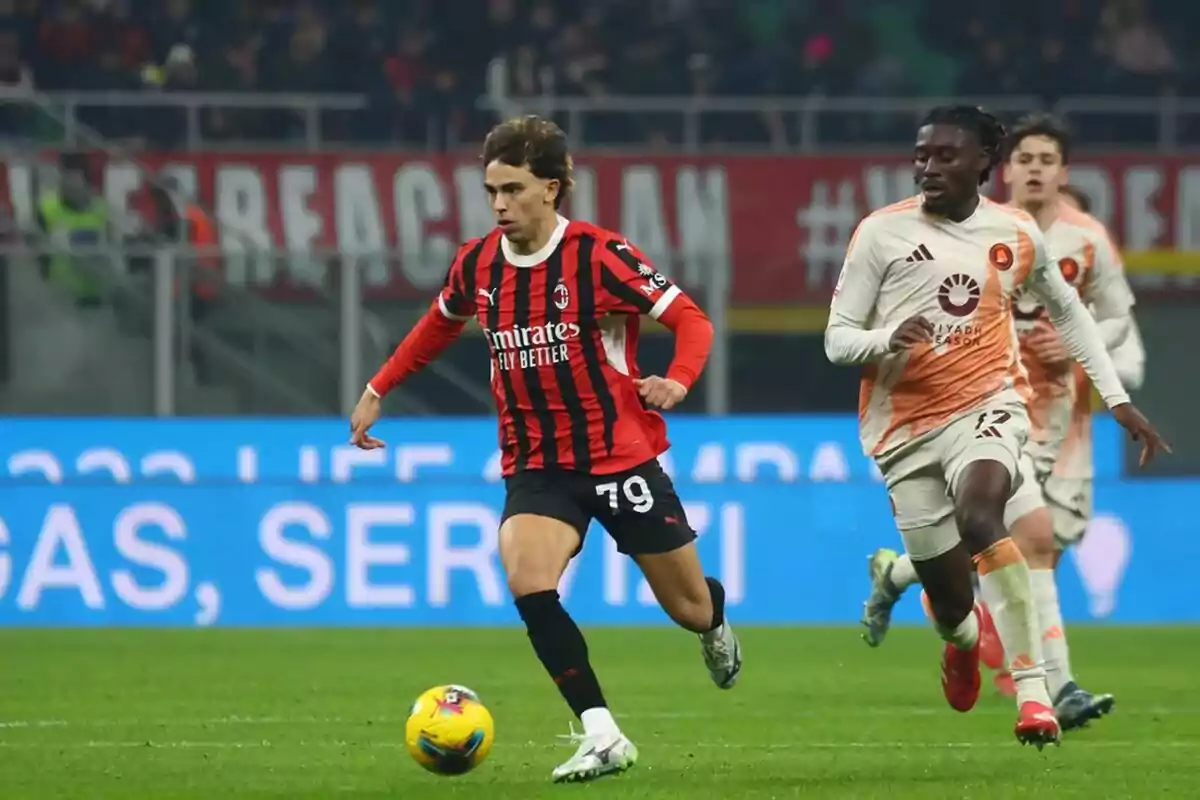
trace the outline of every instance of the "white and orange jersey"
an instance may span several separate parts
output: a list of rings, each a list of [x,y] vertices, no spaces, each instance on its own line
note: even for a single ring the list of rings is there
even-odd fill
[[[1058,447],[1052,470],[1053,475],[1063,478],[1086,480],[1094,478],[1092,428],[1092,384],[1079,364],[1073,364],[1067,374],[1071,389],[1066,408],[1066,428],[1060,441],[1049,443]]]
[[[862,443],[867,454],[879,455],[945,424],[1008,392],[1016,403],[1028,397],[1028,384],[1020,365],[1011,312],[1011,297],[1034,267],[1042,248],[1040,232],[1027,214],[982,198],[974,215],[959,224],[924,212],[919,196],[882,209],[864,219],[852,239],[831,308],[831,327],[843,321],[874,333],[884,349],[894,327],[914,315],[923,315],[935,328],[934,340],[900,352],[885,354],[865,368],[859,406]]]
[[[1083,368],[1078,364],[1073,364],[1071,371],[1073,389],[1069,420],[1065,436],[1059,445],[1052,472],[1057,477],[1078,480],[1091,480],[1094,476],[1092,425],[1092,411],[1093,407],[1092,384]],[[1137,325],[1131,316],[1127,336],[1110,352],[1119,375],[1128,388],[1137,389],[1142,383],[1145,355],[1144,348]]]
[[[1078,297],[1049,264],[1042,233],[1028,213],[981,198],[974,214],[960,223],[926,213],[918,196],[874,212],[861,222],[851,241],[834,296],[826,336],[826,353],[833,362],[865,364],[859,404],[861,437],[865,453],[878,456],[992,402],[1028,401],[1029,387],[1020,359],[1011,303],[1018,288],[1026,284],[1049,308],[1067,344],[1104,388],[1105,399],[1112,404],[1128,400]],[[915,315],[923,315],[936,329],[932,341],[891,353],[888,343],[898,324]]]
[[[1032,394],[1028,403],[1031,425],[1030,440],[1059,450],[1061,462],[1054,471],[1064,477],[1086,478],[1091,476],[1091,387],[1086,375],[1077,365],[1067,370],[1047,368],[1023,342],[1035,326],[1048,324],[1048,315],[1041,303],[1027,292],[1016,294],[1013,315],[1021,342],[1021,359],[1029,377]],[[1043,233],[1050,262],[1057,265],[1065,281],[1075,289],[1098,321],[1126,319],[1134,303],[1133,295],[1125,278],[1120,255],[1103,225],[1094,217],[1063,204],[1056,219]]]

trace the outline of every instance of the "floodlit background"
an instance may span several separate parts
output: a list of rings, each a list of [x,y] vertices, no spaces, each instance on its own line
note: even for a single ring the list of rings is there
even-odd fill
[[[857,373],[827,363],[821,342],[827,303],[851,231],[865,213],[913,193],[908,161],[917,121],[935,103],[979,103],[1011,121],[1028,110],[1053,110],[1076,132],[1070,174],[1122,247],[1149,362],[1138,403],[1176,445],[1176,453],[1137,475],[1121,433],[1102,413],[1096,419],[1096,516],[1086,540],[1060,568],[1064,613],[1077,631],[1080,675],[1122,697],[1118,715],[1039,789],[1115,798],[1188,793],[1187,762],[1200,742],[1187,707],[1196,630],[1147,626],[1200,622],[1194,601],[1200,449],[1195,423],[1200,333],[1200,5],[1162,0],[856,0],[346,0],[0,0],[0,627],[0,670],[0,795],[15,796],[207,797],[250,790],[327,797],[342,789],[424,798],[452,791],[401,771],[392,753],[408,698],[435,681],[464,680],[482,692],[502,723],[496,770],[455,790],[477,797],[536,797],[556,754],[520,748],[563,714],[517,631],[464,631],[517,622],[494,550],[501,502],[485,343],[473,328],[441,360],[389,397],[379,431],[392,447],[366,456],[346,446],[346,415],[369,377],[435,295],[457,243],[491,228],[477,148],[490,125],[519,112],[553,116],[574,143],[577,187],[565,213],[623,231],[708,309],[718,334],[708,371],[670,424],[674,446],[667,458],[711,571],[727,583],[733,620],[774,626],[843,624],[837,631],[749,630],[743,699],[694,709],[701,676],[693,653],[668,632],[597,632],[596,656],[656,772],[638,776],[657,798],[698,790],[733,797],[777,796],[781,785],[815,796],[1015,797],[1025,790],[1001,700],[966,720],[941,712],[933,635],[917,626],[870,652],[851,630],[867,587],[863,557],[877,546],[899,546],[885,494],[857,443]],[[561,588],[570,608],[586,626],[663,624],[649,591],[597,530]],[[664,369],[673,340],[652,324],[641,345],[644,369]],[[155,626],[323,627],[322,631],[161,632]],[[693,761],[684,718],[712,734]],[[914,597],[896,610],[903,623],[922,618]],[[969,750],[992,736],[1004,756]],[[134,631],[23,630],[120,626]]]

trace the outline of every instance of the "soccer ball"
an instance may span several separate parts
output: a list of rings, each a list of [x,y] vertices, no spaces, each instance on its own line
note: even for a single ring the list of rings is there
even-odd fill
[[[494,742],[494,724],[490,713],[471,689],[456,685],[446,685],[432,688],[422,694],[415,702],[406,722],[405,735],[408,750],[416,762],[429,771],[441,775],[459,775],[467,773],[485,760]]]

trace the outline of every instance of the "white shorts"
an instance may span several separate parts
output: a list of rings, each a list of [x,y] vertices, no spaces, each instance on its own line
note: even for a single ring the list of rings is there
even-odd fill
[[[1019,461],[1028,433],[1028,416],[1021,403],[1001,402],[986,406],[912,440],[876,459],[892,502],[896,523],[904,539],[907,553],[915,560],[930,560],[952,549],[960,540],[954,517],[953,497],[966,467],[976,461],[990,460],[1002,463],[1013,478],[1014,487],[1023,483]]]
[[[1020,481],[1015,482],[1013,494],[1005,508],[1004,522],[1006,529],[1011,530],[1016,521],[1035,510],[1046,507],[1046,501],[1043,495],[1043,481],[1037,469],[1034,456],[1028,447],[1022,453],[1018,465]]]
[[[1046,480],[1051,474],[1061,449],[1061,443],[1052,443],[1033,441],[1029,441],[1022,454],[1029,456],[1029,465],[1033,470],[1039,484],[1044,484]]]
[[[1052,518],[1056,543],[1061,550],[1078,543],[1082,539],[1093,511],[1093,483],[1091,479],[1067,478],[1050,475],[1043,484],[1043,493]]]
[[[1020,465],[1022,479],[1005,509],[1005,526],[1011,529],[1014,522],[1034,510],[1044,507],[1049,509],[1057,548],[1062,549],[1077,543],[1082,537],[1092,513],[1093,492],[1091,479],[1063,478],[1052,474],[1053,460],[1046,461],[1047,451],[1031,443],[1022,454]]]

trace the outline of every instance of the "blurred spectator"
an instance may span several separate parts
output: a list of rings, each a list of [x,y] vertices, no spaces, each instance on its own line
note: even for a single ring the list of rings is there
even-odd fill
[[[0,30],[0,83],[7,91],[32,90],[33,86],[33,73],[22,57],[21,46],[19,35],[11,30]]]
[[[158,62],[166,61],[179,45],[187,46],[193,52],[203,44],[203,26],[205,21],[193,13],[191,0],[159,0],[160,9],[151,21],[154,53]]]
[[[79,88],[81,79],[88,74],[94,62],[97,33],[90,23],[89,15],[82,0],[62,0],[53,11],[46,13],[39,28],[35,47],[38,55],[37,71],[40,89],[56,89]]]
[[[1003,39],[991,38],[985,42],[978,61],[974,61],[961,73],[956,87],[959,94],[970,97],[985,97],[1009,94],[1025,94],[1027,86],[1024,79],[1025,63],[1019,59],[1014,59]],[[1039,72],[1039,81],[1043,77]]]
[[[36,221],[46,245],[39,258],[44,277],[64,290],[80,307],[96,307],[102,303],[104,294],[101,281],[96,275],[102,257],[96,249],[111,240],[107,205],[96,188],[91,164],[85,154],[67,152],[61,155],[58,186],[45,191],[38,199]]]
[[[1114,93],[1149,94],[1160,92],[1169,87],[1176,68],[1176,59],[1160,27],[1151,20],[1144,2],[1140,0],[1118,0],[1109,4],[1101,15],[1099,47],[1117,69],[1113,84]]]
[[[1200,92],[1200,70],[1186,37],[1200,20],[1200,5],[1157,0],[1021,0],[965,7],[955,0],[598,0],[582,4],[540,0],[9,0],[0,0],[0,82],[45,90],[100,89],[233,92],[348,92],[367,98],[369,111],[325,114],[326,129],[352,139],[457,140],[477,132],[488,120],[475,103],[490,87],[511,100],[541,95],[856,95],[860,96],[1036,93],[1049,102],[1068,95],[1105,93],[1141,97],[1174,90]],[[302,128],[294,111],[207,109],[200,126],[204,135],[228,141],[294,138]],[[96,114],[91,120],[108,135],[127,135],[122,127],[137,126],[155,143],[180,144],[187,131],[179,114]],[[596,114],[585,123],[616,139],[677,141],[681,135],[679,120]],[[779,117],[764,118],[761,132],[731,131],[715,119],[704,123],[705,137],[775,137],[790,123]],[[844,133],[870,129],[868,122],[850,120]]]

